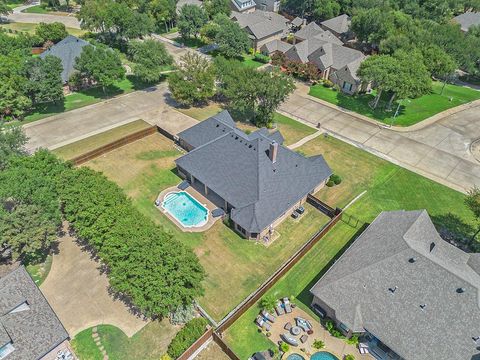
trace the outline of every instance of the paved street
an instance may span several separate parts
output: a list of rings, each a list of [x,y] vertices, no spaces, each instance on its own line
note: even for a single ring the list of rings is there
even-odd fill
[[[5,17],[10,21],[14,22],[29,23],[38,23],[42,22],[47,23],[59,22],[63,23],[67,27],[73,28],[80,29],[80,24],[74,15],[68,16],[57,15],[47,14],[23,13],[22,10],[34,5],[27,5],[18,7],[14,9],[12,13]]]
[[[39,147],[53,149],[138,119],[142,119],[152,124],[156,124],[161,126],[171,133],[177,133],[190,126],[197,121],[179,112],[166,104],[170,101],[167,94],[168,90],[165,82],[155,87],[135,92],[99,103],[53,116],[39,121],[24,125],[25,132],[29,138],[27,149],[32,152]]]
[[[480,163],[475,160],[469,149],[471,142],[480,137],[480,106],[469,109],[447,117],[422,129],[409,132],[399,132],[364,121],[349,114],[322,104],[306,94],[305,90],[300,87],[281,108],[284,113],[315,126],[320,122],[323,129],[342,139],[411,170],[456,189],[462,191],[468,190],[475,184],[480,185]]]

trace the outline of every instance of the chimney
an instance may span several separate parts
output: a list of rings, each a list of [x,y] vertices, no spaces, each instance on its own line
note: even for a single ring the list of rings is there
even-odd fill
[[[270,142],[269,153],[269,157],[273,164],[274,163],[275,163],[277,158],[278,148],[278,143],[274,141],[271,144]]]

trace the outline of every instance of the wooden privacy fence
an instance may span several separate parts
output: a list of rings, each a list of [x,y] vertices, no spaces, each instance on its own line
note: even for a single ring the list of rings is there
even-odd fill
[[[342,214],[341,209],[338,209],[337,213],[324,227],[311,237],[309,241],[307,242],[293,255],[271,276],[256,290],[251,294],[231,312],[220,322],[216,330],[220,335],[264,295],[272,286],[296,264],[299,260],[303,258],[314,245],[327,234],[330,229],[339,221],[341,220]]]
[[[307,203],[308,203],[323,213],[331,218],[335,217],[340,211],[341,213],[341,209],[337,208],[335,209],[331,207],[327,204],[323,202],[319,199],[317,198],[313,195],[309,194],[307,197]]]
[[[151,127],[147,128],[131,134],[93,150],[72,159],[71,161],[77,166],[93,159],[118,148],[155,133],[158,131],[156,125]]]
[[[213,332],[213,328],[210,328],[199,338],[182,354],[176,359],[179,360],[187,360],[193,355],[207,342],[212,338]]]
[[[240,359],[233,351],[223,340],[216,332],[213,332],[213,339],[215,342],[222,350],[231,360],[240,360]]]

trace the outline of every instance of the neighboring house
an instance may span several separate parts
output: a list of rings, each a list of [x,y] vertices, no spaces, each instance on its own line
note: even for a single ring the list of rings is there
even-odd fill
[[[331,318],[345,335],[362,334],[361,341],[368,342],[370,353],[378,359],[451,360],[480,360],[480,306],[479,302],[480,280],[480,254],[466,253],[443,240],[439,235],[426,211],[417,211],[394,211],[381,213],[310,290],[314,298],[312,304],[321,316]]]
[[[334,35],[344,40],[344,41],[348,40],[351,36],[350,28],[351,24],[351,20],[349,16],[345,14],[343,14],[334,18],[321,22],[321,27],[325,30],[331,31]]]
[[[231,6],[232,10],[237,12],[244,13],[250,13],[255,11],[257,5],[255,1],[253,0],[231,0]]]
[[[86,41],[71,35],[67,36],[67,37],[51,47],[40,55],[41,59],[49,55],[55,56],[61,59],[63,70],[61,75],[63,83],[67,84],[71,76],[75,71],[74,67],[76,59],[82,52],[84,46],[90,45],[90,43]]]
[[[247,32],[252,42],[252,46],[255,50],[259,50],[264,44],[274,40],[279,40],[287,36],[290,28],[290,21],[286,18],[276,13],[262,10],[257,10],[250,13],[245,13],[233,12],[231,18],[239,24],[239,26]]]
[[[284,42],[281,44],[277,41],[273,41],[262,46],[261,51],[268,55],[278,52],[284,53],[287,59],[304,63],[311,63],[315,64],[322,74],[322,79],[328,79],[339,86],[344,93],[353,94],[362,89],[361,82],[356,73],[361,63],[365,59],[365,55],[360,51],[344,46],[342,41],[329,31],[325,31],[315,23],[310,23],[294,34],[296,41],[294,45]]]
[[[256,0],[257,6],[256,4],[256,8],[261,10],[273,12],[279,13],[278,12],[280,8],[280,0]]]
[[[0,359],[11,360],[45,360],[55,359],[59,350],[66,347],[69,337],[67,332],[45,298],[23,266],[0,278]]]
[[[324,186],[332,172],[322,156],[306,157],[283,146],[283,138],[279,131],[271,133],[264,127],[248,135],[234,126],[235,124],[228,111],[224,111],[178,134],[179,143],[190,152],[176,160],[178,173],[189,181],[192,186],[206,196],[214,203],[228,214],[233,223],[235,230],[247,238],[260,240],[271,235],[275,227],[291,214],[293,210],[305,202],[308,194],[315,193]]]
[[[480,12],[467,12],[465,13],[457,16],[453,18],[453,21],[461,25],[460,26],[460,27],[463,32],[467,32],[471,26],[479,26],[480,24]]]

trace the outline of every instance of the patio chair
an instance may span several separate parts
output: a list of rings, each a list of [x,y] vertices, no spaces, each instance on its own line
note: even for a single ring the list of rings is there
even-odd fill
[[[275,305],[275,310],[278,316],[285,314],[285,311],[280,300],[278,300],[276,306]]]
[[[305,343],[308,339],[308,335],[305,335],[305,334],[301,336],[300,339],[301,343]]]
[[[292,329],[292,324],[289,322],[287,322],[284,327],[284,329],[290,331],[291,327]]]
[[[269,312],[264,309],[264,310],[261,311],[261,314],[264,318],[272,323],[276,322],[275,321],[275,317],[269,313]]]
[[[288,297],[285,297],[284,299],[283,297],[283,301],[286,314],[287,313],[291,313],[292,311],[291,305],[289,300]]]

